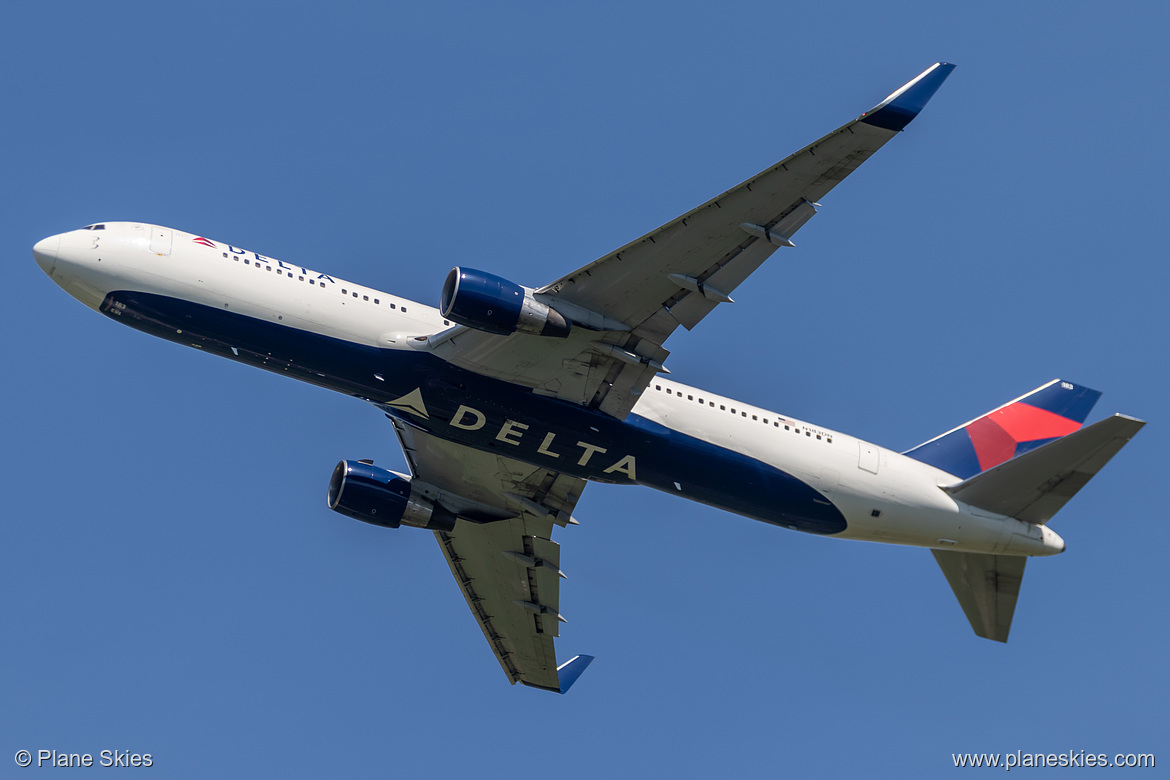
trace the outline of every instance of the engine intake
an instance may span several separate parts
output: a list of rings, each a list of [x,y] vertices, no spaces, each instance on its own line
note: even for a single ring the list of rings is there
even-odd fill
[[[396,528],[405,525],[439,531],[452,531],[457,517],[451,512],[418,494],[409,478],[364,462],[343,460],[334,469],[328,489],[328,504],[331,509],[352,518],[378,526]]]
[[[534,298],[533,291],[502,278],[482,271],[454,267],[447,276],[441,293],[441,312],[443,316],[463,325],[499,335],[509,335],[520,332],[552,337],[566,337],[570,331],[570,323],[559,312]]]

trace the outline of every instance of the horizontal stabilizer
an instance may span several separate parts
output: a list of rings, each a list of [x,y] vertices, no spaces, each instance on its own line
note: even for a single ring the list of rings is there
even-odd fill
[[[931,550],[977,636],[1001,642],[1007,641],[1027,559],[1023,557],[935,550]]]
[[[1034,523],[1044,524],[1058,511],[1146,424],[1142,420],[1117,414],[1023,454],[957,484],[943,487],[953,497],[972,506]]]

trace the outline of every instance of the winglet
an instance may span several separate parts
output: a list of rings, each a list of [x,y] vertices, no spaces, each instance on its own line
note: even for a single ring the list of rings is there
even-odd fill
[[[901,131],[918,114],[949,75],[955,66],[945,62],[938,62],[911,81],[896,91],[875,107],[863,114],[860,118],[865,123],[893,131]]]
[[[595,658],[594,656],[584,655],[577,655],[557,668],[561,694],[567,693],[571,687]]]

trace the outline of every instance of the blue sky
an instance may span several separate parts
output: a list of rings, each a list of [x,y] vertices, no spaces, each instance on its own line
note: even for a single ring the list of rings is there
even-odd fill
[[[457,776],[705,776],[739,773],[901,777],[949,772],[952,752],[1151,752],[1168,762],[1165,466],[1167,283],[1166,9],[1153,3],[871,3],[481,4],[45,3],[6,7],[2,232],[8,283],[0,586],[0,767],[19,749],[151,752],[157,776]],[[327,511],[325,485],[338,458],[372,457],[394,469],[404,465],[390,426],[363,403],[153,339],[89,312],[40,273],[29,251],[38,238],[100,220],[141,220],[187,230],[433,304],[449,267],[468,264],[537,287],[636,238],[848,121],[939,58],[959,65],[924,114],[823,202],[824,209],[718,313],[668,342],[677,379],[902,450],[1058,376],[1105,391],[1093,420],[1118,410],[1152,422],[1053,522],[1069,552],[1029,565],[1008,645],[976,639],[929,552],[802,536],[639,488],[590,486],[575,513],[583,525],[558,531],[564,569],[562,653],[591,652],[598,659],[567,697],[507,685],[429,533],[372,528]]]

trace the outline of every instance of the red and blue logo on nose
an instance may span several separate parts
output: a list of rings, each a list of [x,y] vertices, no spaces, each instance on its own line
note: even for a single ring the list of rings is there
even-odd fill
[[[965,479],[987,470],[1056,439],[1078,430],[1101,395],[1099,391],[1059,380],[1054,381],[975,420],[910,450],[904,454]]]

